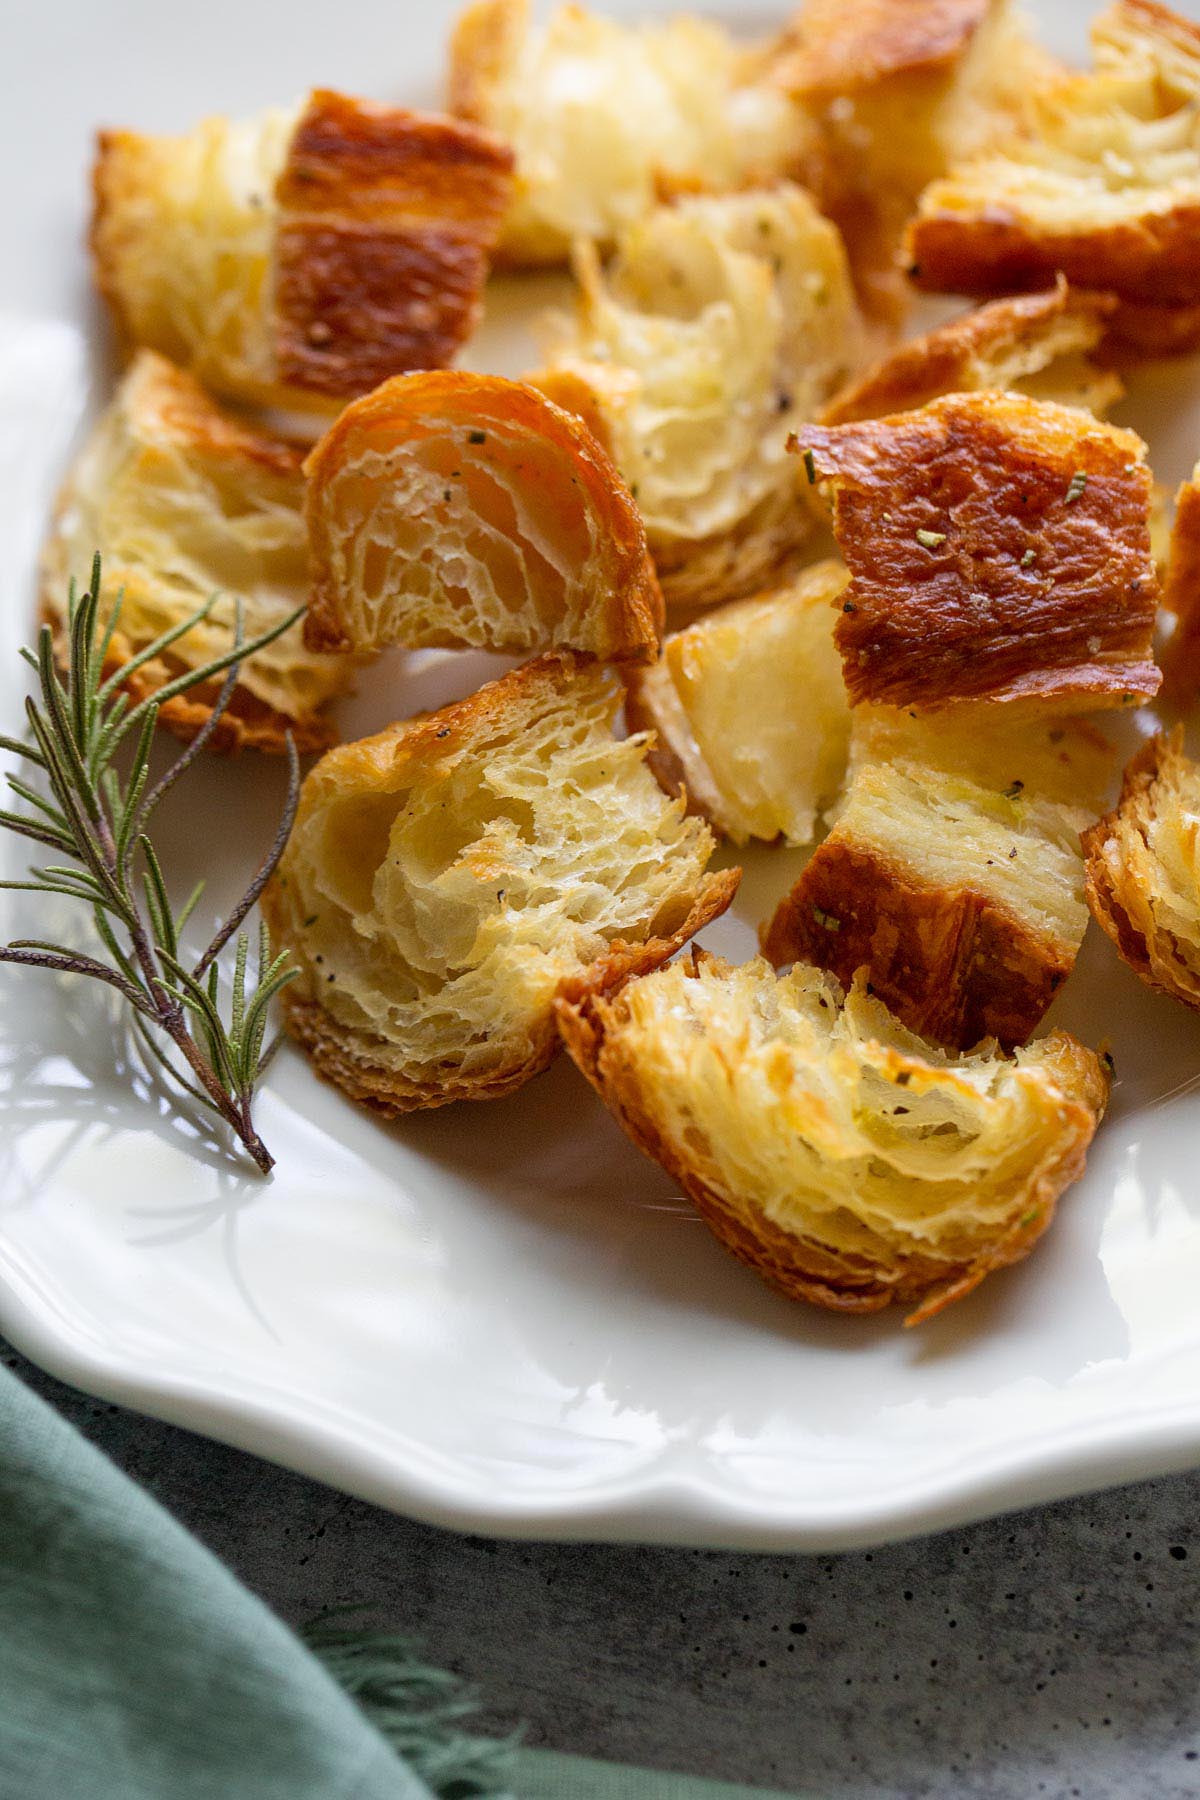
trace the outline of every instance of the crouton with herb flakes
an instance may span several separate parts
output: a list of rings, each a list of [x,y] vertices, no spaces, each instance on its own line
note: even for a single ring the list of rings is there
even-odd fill
[[[126,345],[151,347],[186,367],[220,394],[261,404],[329,409],[400,371],[441,366],[450,361],[477,323],[488,262],[511,191],[511,153],[497,138],[450,118],[414,113],[316,89],[301,107],[272,110],[244,122],[214,116],[181,136],[150,136],[128,131],[101,132],[95,166],[91,243],[96,280]]]
[[[1071,408],[1010,393],[949,394],[912,413],[842,425],[805,427],[793,441],[813,480],[832,500],[833,529],[851,575],[848,602],[836,632],[850,698],[928,711],[964,702],[1001,701],[1060,712],[1137,705],[1156,694],[1161,678],[1150,651],[1159,586],[1149,538],[1152,482],[1142,439]]]
[[[816,411],[860,364],[864,339],[839,233],[798,187],[784,186],[722,199],[692,197],[658,209],[621,239],[615,261],[603,272],[592,247],[580,251],[578,315],[561,329],[546,366],[530,379],[564,407],[581,413],[608,445],[637,502],[668,602],[699,607],[750,594],[785,575],[814,528],[786,449],[789,431]]]
[[[877,994],[910,1029],[951,1048],[964,1049],[988,1036],[1010,1046],[1028,1039],[1074,965],[1088,923],[1080,833],[1096,819],[1114,765],[1111,747],[1091,726],[1078,721],[1013,720],[1001,707],[914,718],[906,710],[863,706],[854,715],[849,778],[831,829],[762,935],[771,962],[811,961],[848,983],[863,969]]]
[[[608,660],[651,660],[656,653],[665,610],[636,506],[608,455],[582,422],[525,384],[465,371],[400,376],[347,407],[307,460],[307,512],[313,571],[313,595],[306,623],[306,640],[317,648],[476,646],[501,651],[570,648]]]
[[[1166,735],[1160,734],[1144,745],[1127,768],[1118,806],[1085,834],[1088,897],[1094,915],[1123,958],[1149,986],[1200,1011],[1200,767],[1184,752],[1182,727]]]
[[[1079,286],[1111,291],[1123,302],[1111,327],[1145,349],[1172,352],[1200,341],[1200,26],[1152,0],[1119,0],[1093,24],[1094,70],[1084,74],[1061,76],[1031,91],[1031,124],[1002,147],[961,163],[926,189],[908,232],[906,252],[915,281],[928,290],[987,295],[1045,286],[1060,271]]]
[[[858,979],[848,991],[820,970],[801,964],[779,977],[760,959],[738,968],[697,951],[640,979],[615,984],[581,978],[565,985],[556,1010],[568,1049],[631,1139],[677,1181],[722,1245],[781,1294],[838,1312],[865,1314],[897,1303],[915,1308],[905,1322],[914,1325],[970,1293],[987,1275],[1026,1256],[1049,1225],[1059,1196],[1083,1173],[1087,1149],[1107,1105],[1109,1078],[1098,1057],[1066,1034],[1056,1033],[1008,1057],[990,1042],[952,1058],[905,1028]]]

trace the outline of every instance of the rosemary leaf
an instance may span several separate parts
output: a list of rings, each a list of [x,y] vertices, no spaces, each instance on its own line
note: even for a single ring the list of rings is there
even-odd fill
[[[0,750],[26,758],[40,767],[44,766],[41,754],[33,746],[28,743],[5,734],[0,734]]]
[[[249,644],[236,644],[233,649],[206,665],[203,679],[208,681],[234,664],[240,663],[281,636],[302,618],[307,608],[300,606],[280,623]],[[133,708],[126,721],[127,728],[137,721],[145,708],[154,703],[162,704],[196,686],[198,679],[195,671],[187,671],[155,692],[153,696]]]
[[[213,595],[206,603],[180,622],[166,631],[119,667],[97,690],[97,697],[102,704],[116,693],[119,688],[146,665],[160,658],[165,651],[181,638],[207,620],[219,596]],[[185,685],[196,685],[193,674]],[[161,699],[162,690],[158,690],[152,699]]]
[[[60,810],[15,776],[8,774],[6,780],[12,792],[39,811],[47,818],[56,829],[65,832],[66,826]]]
[[[245,932],[240,932],[237,939],[232,989],[229,1035],[231,1046],[236,1059],[240,1052],[246,1006],[245,985],[249,944]]]
[[[164,878],[157,856],[148,838],[142,835],[137,842],[144,858],[143,888],[156,944],[174,960],[178,953],[178,941]]]

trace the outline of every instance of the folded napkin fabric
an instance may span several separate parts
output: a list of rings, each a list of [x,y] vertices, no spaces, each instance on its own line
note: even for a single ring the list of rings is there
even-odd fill
[[[0,1800],[789,1800],[788,1796],[517,1748],[465,1735],[463,1721],[470,1708],[453,1677],[420,1667],[403,1640],[364,1636],[336,1615],[313,1628],[314,1654],[210,1553],[55,1412],[0,1365]]]

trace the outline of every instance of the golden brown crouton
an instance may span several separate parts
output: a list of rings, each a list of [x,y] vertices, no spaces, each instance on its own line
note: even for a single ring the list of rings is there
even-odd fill
[[[924,186],[952,165],[1007,135],[1023,116],[1029,84],[1046,72],[1047,60],[1028,35],[1018,7],[1001,0],[803,0],[775,53],[776,77],[818,122],[818,148],[805,177],[846,238],[855,276],[869,312],[893,323],[906,311],[908,292],[901,270],[900,247],[904,227]]]
[[[1093,24],[1094,72],[1054,80],[1032,93],[1032,127],[995,151],[961,163],[925,191],[906,243],[915,278],[924,288],[984,295],[1044,286],[1059,270],[1081,286],[1109,290],[1133,306],[1128,333],[1148,346],[1180,342],[1200,314],[1200,27],[1150,0],[1120,0]],[[1120,332],[1125,322],[1118,312],[1112,328]]]
[[[868,1314],[894,1302],[919,1304],[906,1323],[915,1324],[971,1291],[988,1273],[1024,1257],[1048,1226],[1059,1194],[1083,1172],[1086,1151],[1107,1103],[1108,1081],[1096,1056],[1060,1032],[1006,1058],[990,1043],[961,1058],[949,1058],[905,1029],[859,981],[847,995],[831,977],[801,964],[780,978],[761,959],[739,968],[696,953],[615,991],[587,978],[568,983],[558,1004],[559,1025],[572,1056],[635,1143],[675,1178],[723,1245],[782,1294],[837,1311]]]
[[[664,608],[637,508],[610,459],[583,424],[527,385],[464,371],[399,376],[347,408],[309,457],[307,510],[313,565],[313,591],[305,637],[313,647],[373,650],[385,646],[477,646],[506,650],[570,647],[609,660],[651,660],[656,654]]]
[[[915,409],[949,393],[1007,390],[1081,407],[1101,417],[1125,392],[1115,371],[1098,366],[1087,354],[1099,346],[1108,320],[1117,304],[1113,296],[1076,292],[1062,279],[1045,292],[993,301],[898,347],[834,399],[821,413],[821,424],[845,424]]]
[[[277,948],[288,947],[301,974],[284,992],[288,1027],[324,1074],[354,1098],[385,1112],[398,1113],[511,1092],[548,1064],[558,1047],[552,1005],[557,984],[566,977],[643,971],[656,966],[730,903],[739,872],[705,876],[713,835],[662,792],[645,765],[646,739],[612,735],[622,690],[614,673],[571,656],[550,654],[526,664],[463,701],[329,753],[305,780],[295,829],[263,907]]]
[[[533,26],[529,0],[477,0],[462,14],[451,41],[450,106],[457,115],[498,132],[516,152],[516,192],[505,225],[501,254],[514,265],[565,262],[579,237],[607,248],[669,192],[697,189],[718,194],[797,172],[811,138],[811,125],[755,56],[715,23],[684,15],[660,22],[625,25],[577,5],[559,6],[542,26]]]
[[[833,827],[764,932],[764,950],[777,966],[796,960],[814,962],[848,984],[862,968],[879,996],[909,1028],[951,1048],[964,1049],[991,1035],[1007,1046],[1027,1040],[1072,968],[1087,925],[1080,832],[1096,818],[1111,773],[1112,753],[1104,739],[1083,723],[1009,718],[1002,708],[968,709],[917,719],[902,709],[862,707],[854,715],[850,777]]]
[[[833,487],[833,525],[852,578],[837,633],[850,697],[926,710],[968,700],[1021,701],[1062,711],[1137,704],[1156,693],[1160,677],[1150,653],[1158,587],[1148,532],[1152,482],[1141,440],[1073,409],[1005,393],[951,395],[892,419],[804,429],[797,442],[814,479]]]
[[[1174,520],[1170,535],[1162,600],[1164,608],[1176,617],[1175,630],[1166,647],[1163,660],[1165,694],[1179,705],[1189,705],[1200,689],[1200,462],[1178,490]]]
[[[1182,727],[1146,743],[1128,766],[1118,807],[1084,834],[1088,897],[1093,913],[1126,962],[1149,986],[1200,1010],[1200,767],[1184,753]]]
[[[581,288],[578,316],[533,382],[600,430],[637,501],[668,602],[697,607],[752,593],[784,574],[814,527],[810,512],[798,494],[798,471],[785,452],[789,428],[812,415],[860,362],[860,322],[838,233],[800,189],[786,185],[723,199],[693,198],[657,210],[622,238],[616,259],[605,273],[590,247],[576,259]]]
[[[127,344],[149,346],[175,359],[221,393],[261,403],[331,406],[402,370],[444,366],[475,326],[490,255],[511,190],[511,153],[497,139],[454,120],[407,112],[317,89],[300,110],[275,110],[243,123],[213,117],[181,137],[152,137],[126,131],[101,132],[94,174],[93,254],[96,278]]]
[[[223,654],[231,646],[236,600],[243,604],[245,637],[256,637],[305,603],[308,587],[300,450],[289,442],[248,426],[219,408],[193,378],[150,351],[136,356],[69,473],[43,554],[41,592],[43,612],[58,632],[65,626],[68,581],[86,584],[96,550],[104,557],[106,607],[122,591],[119,618],[109,651],[110,673],[127,667],[148,644],[220,594],[206,619],[174,643],[167,654],[131,670],[125,681],[134,701],[158,691],[166,682]],[[288,731],[303,750],[325,748],[336,736],[322,709],[348,687],[355,663],[309,652],[298,625],[247,660],[211,743],[218,749],[283,750]],[[182,737],[191,738],[208,722],[223,677],[165,701],[159,721]]]
[[[648,760],[668,792],[685,792],[690,807],[738,844],[754,838],[802,846],[812,841],[820,808],[836,796],[845,768],[851,716],[833,637],[835,610],[848,579],[845,567],[833,559],[814,566],[788,586],[719,608],[665,639],[661,661],[628,674],[627,717],[632,728],[654,730],[657,740]]]
[[[841,0],[803,0],[788,27],[789,75],[795,88],[809,98],[828,99],[878,88],[879,84],[896,78],[943,77],[955,70],[996,7],[989,0],[859,0],[852,6]]]

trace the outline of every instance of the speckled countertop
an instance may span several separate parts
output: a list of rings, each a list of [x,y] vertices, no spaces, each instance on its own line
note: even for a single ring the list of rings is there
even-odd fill
[[[648,1549],[492,1543],[416,1525],[193,1435],[88,1399],[47,1379],[5,1348],[4,1359],[202,1538],[287,1620],[301,1622],[325,1606],[363,1602],[371,1620],[420,1635],[432,1659],[469,1677],[487,1697],[486,1725],[502,1730],[523,1719],[529,1743],[843,1798],[1180,1800],[1200,1793],[1200,1474],[1145,1484],[873,1553],[807,1558]]]

